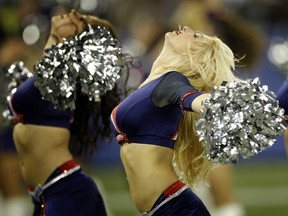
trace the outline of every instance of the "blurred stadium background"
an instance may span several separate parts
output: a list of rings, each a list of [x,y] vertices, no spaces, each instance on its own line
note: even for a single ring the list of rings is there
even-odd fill
[[[135,55],[135,67],[131,70],[128,84],[128,88],[135,88],[147,74],[158,43],[163,37],[163,33],[170,29],[177,29],[178,25],[189,25],[193,23],[188,16],[181,20],[176,16],[185,4],[195,4],[193,9],[197,8],[202,1],[192,0],[173,0],[169,1],[159,0],[24,0],[0,0],[0,67],[4,71],[7,66],[15,61],[22,60],[31,68],[36,59],[41,55],[40,51],[48,34],[50,26],[49,20],[52,15],[75,8],[82,12],[96,15],[109,20],[114,24],[125,49]],[[225,7],[225,11],[235,11],[242,21],[248,22],[257,28],[257,32],[251,40],[261,41],[261,48],[252,46],[252,50],[259,49],[257,65],[247,69],[240,68],[242,75],[248,77],[260,77],[261,83],[267,85],[276,93],[288,74],[288,0],[214,0],[208,1],[206,10],[201,9],[201,13],[197,9],[198,16],[194,16],[194,21],[201,22],[201,17],[205,16],[214,19],[218,4]],[[288,169],[287,158],[284,145],[284,139],[281,135],[270,149],[248,160],[240,160],[234,171],[234,180],[236,195],[244,206],[248,216],[288,216]],[[109,215],[114,216],[133,216],[138,214],[130,198],[125,174],[119,158],[119,146],[112,140],[101,140],[102,145],[97,153],[90,158],[82,159],[85,169],[94,176],[103,194],[107,204]],[[11,39],[14,46],[8,49],[6,45]],[[186,14],[193,14],[192,10],[187,7]],[[232,41],[241,46],[242,40]],[[212,30],[203,28],[204,33]],[[222,32],[216,29],[220,37]],[[206,28],[206,23],[199,23]]]

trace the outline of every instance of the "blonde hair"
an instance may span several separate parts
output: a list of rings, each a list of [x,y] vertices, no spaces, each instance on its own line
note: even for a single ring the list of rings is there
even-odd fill
[[[176,71],[180,72],[188,78],[192,86],[199,90],[207,93],[211,91],[212,87],[221,85],[223,81],[237,81],[238,79],[232,72],[235,68],[235,60],[233,53],[229,47],[216,37],[211,37],[201,34],[197,38],[187,44],[187,53],[176,53],[174,50],[168,53],[164,53],[162,52],[156,60],[152,68],[152,72],[142,85],[144,85],[159,76],[170,71]],[[203,157],[204,148],[195,132],[194,122],[199,119],[199,113],[184,111],[184,113],[179,126],[179,131],[174,150],[174,158],[173,162],[174,168],[180,179],[189,185],[193,186],[201,179],[205,178],[212,167],[212,163],[205,157]]]

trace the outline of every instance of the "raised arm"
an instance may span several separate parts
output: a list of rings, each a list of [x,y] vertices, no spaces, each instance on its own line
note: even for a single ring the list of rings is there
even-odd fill
[[[80,14],[74,10],[73,10],[68,14],[66,14],[55,16],[52,18],[50,34],[47,41],[44,49],[47,49],[53,47],[51,46],[57,43],[62,42],[65,37],[67,39],[83,32],[84,31],[86,27],[84,21],[83,23],[83,18],[81,14]]]
[[[180,73],[173,71],[175,72],[170,72],[164,75],[165,76],[159,83],[153,92],[152,100],[155,105],[159,107],[163,107],[169,104],[178,104],[183,110],[196,112],[199,113],[202,106],[202,101],[207,98],[209,94],[206,94],[194,88],[186,77]]]

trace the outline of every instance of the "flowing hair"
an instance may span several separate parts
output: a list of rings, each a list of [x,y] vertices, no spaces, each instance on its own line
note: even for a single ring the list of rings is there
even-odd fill
[[[154,63],[155,67],[154,77],[150,76],[146,79],[142,86],[164,73],[171,71],[178,71],[187,77],[193,87],[203,92],[209,93],[213,86],[220,86],[223,81],[235,81],[240,80],[232,73],[235,68],[235,64],[238,60],[234,58],[233,51],[217,37],[209,37],[200,33],[197,33],[197,38],[187,44],[187,53],[175,53],[175,50],[167,53],[161,53]],[[203,145],[200,143],[199,138],[196,134],[195,129],[195,123],[199,118],[199,114],[194,112],[184,111],[181,121],[178,128],[178,135],[175,146],[174,151],[173,165],[176,173],[182,181],[192,186],[194,186],[201,179],[205,179],[207,176],[213,165],[203,154],[205,150]]]
[[[223,81],[235,81],[239,80],[233,73],[235,66],[235,61],[237,61],[234,57],[233,53],[229,47],[216,37],[207,37],[207,40],[199,40],[193,41],[193,46],[189,42],[188,47],[188,58],[190,69],[182,71],[183,73],[189,80],[192,86],[201,91],[209,93],[213,86],[220,86]],[[199,118],[199,114],[185,111],[184,112],[179,128],[179,132],[175,147],[174,167],[180,178],[185,182],[191,185],[195,185],[199,180],[205,178],[211,169],[212,165],[210,161],[205,157],[202,156],[205,150],[198,137],[195,132],[195,123]],[[204,38],[203,34],[201,37]]]
[[[101,100],[97,102],[89,100],[88,96],[82,94],[80,90],[80,85],[79,83],[77,89],[76,104],[76,108],[74,111],[74,118],[70,128],[71,135],[70,144],[70,148],[73,153],[78,154],[92,154],[95,149],[97,149],[98,144],[97,141],[100,135],[104,137],[111,137],[110,124],[110,115],[115,106],[117,106],[120,101],[120,97],[118,93],[118,88],[117,83],[112,90],[108,91],[105,95],[101,96]],[[94,28],[101,26],[106,28],[111,34],[115,39],[117,36],[112,25],[107,21],[94,16],[86,16],[83,21],[90,24]]]

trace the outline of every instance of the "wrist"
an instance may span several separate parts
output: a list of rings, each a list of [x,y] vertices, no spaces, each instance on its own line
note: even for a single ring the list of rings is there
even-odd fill
[[[209,97],[209,94],[205,93],[204,93],[200,95],[194,99],[191,105],[192,110],[195,112],[200,113],[200,111],[203,107],[202,101],[203,101]]]
[[[45,45],[44,50],[51,48],[52,46],[58,43],[59,43],[59,39],[54,34],[50,34]]]

